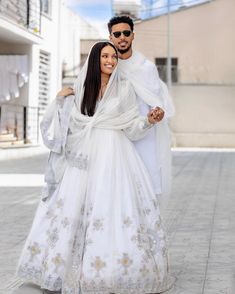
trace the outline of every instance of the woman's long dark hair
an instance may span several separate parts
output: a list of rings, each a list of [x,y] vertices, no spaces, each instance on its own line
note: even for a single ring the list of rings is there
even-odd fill
[[[84,94],[83,99],[81,105],[81,113],[89,116],[93,116],[95,111],[96,103],[99,93],[101,85],[101,76],[100,59],[101,51],[104,47],[108,46],[112,46],[117,54],[117,51],[113,44],[112,44],[108,42],[100,42],[95,44],[92,48],[89,56],[87,72],[86,77],[84,83]]]

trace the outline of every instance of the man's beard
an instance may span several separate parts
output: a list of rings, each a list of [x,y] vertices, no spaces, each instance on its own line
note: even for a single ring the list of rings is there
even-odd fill
[[[131,44],[129,47],[125,49],[121,49],[117,48],[117,49],[120,54],[124,54],[128,52],[131,48]]]

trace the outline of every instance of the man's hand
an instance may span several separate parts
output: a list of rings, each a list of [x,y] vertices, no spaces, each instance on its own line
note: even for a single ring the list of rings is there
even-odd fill
[[[149,111],[148,116],[147,114],[148,119],[151,124],[154,124],[161,121],[162,120],[164,116],[164,112],[163,109],[159,108],[161,107],[157,107]]]
[[[57,97],[66,97],[70,95],[74,95],[74,91],[73,88],[69,87],[66,87],[64,88],[60,91],[57,93]]]

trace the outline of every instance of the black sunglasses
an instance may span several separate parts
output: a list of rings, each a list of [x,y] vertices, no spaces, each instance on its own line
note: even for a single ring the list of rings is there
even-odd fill
[[[119,38],[121,35],[122,33],[125,37],[129,37],[130,36],[132,32],[129,30],[125,30],[123,31],[118,31],[111,33],[113,34],[115,38]]]

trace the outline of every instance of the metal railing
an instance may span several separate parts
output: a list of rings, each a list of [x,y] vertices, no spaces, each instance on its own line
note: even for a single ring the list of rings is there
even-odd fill
[[[37,107],[17,105],[15,104],[0,104],[0,137],[4,137],[6,134],[6,137],[10,136],[11,140],[15,139],[15,141],[22,141],[25,143],[32,143],[36,144],[39,140],[39,108]]]
[[[35,34],[40,34],[41,30],[41,1],[39,0],[0,0],[0,17],[2,16],[21,26],[22,26],[31,32]]]

